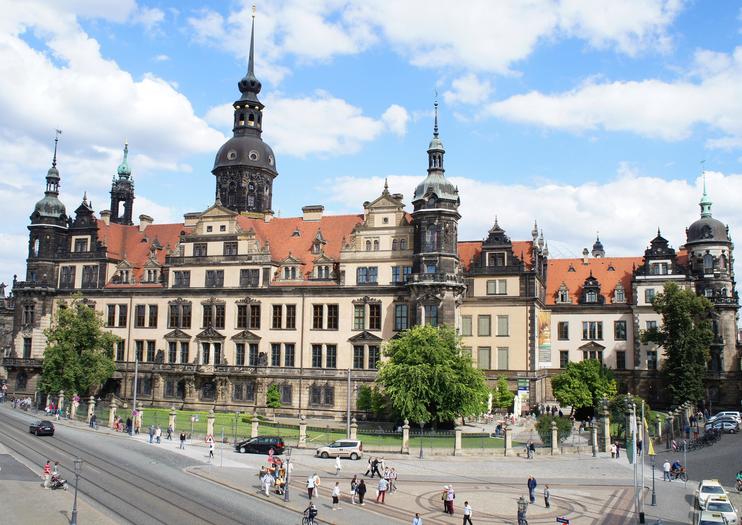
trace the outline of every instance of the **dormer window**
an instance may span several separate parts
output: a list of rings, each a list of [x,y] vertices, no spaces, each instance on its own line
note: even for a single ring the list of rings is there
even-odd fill
[[[559,304],[566,304],[571,303],[571,301],[568,288],[564,282],[562,282],[559,289],[557,293],[557,298],[556,302]]]
[[[650,275],[667,275],[669,272],[669,267],[668,263],[652,263],[650,266]]]
[[[328,265],[320,265],[316,267],[316,278],[319,279],[330,279],[331,273],[331,267]]]
[[[88,251],[88,240],[87,238],[84,238],[80,239],[75,239],[74,244],[74,252],[79,253]]]
[[[497,266],[501,267],[506,265],[506,257],[505,253],[501,252],[495,253],[489,253],[489,266]]]
[[[625,291],[623,287],[622,283],[619,282],[616,287],[614,294],[614,297],[613,302],[616,303],[624,303],[626,302]]]
[[[596,291],[592,290],[586,292],[585,297],[585,302],[588,303],[597,303],[598,301],[598,295]]]
[[[130,281],[130,270],[126,269],[122,269],[118,271],[118,276],[120,284],[121,283],[129,283]]]
[[[573,264],[570,263],[569,267],[568,268],[568,272],[576,272],[575,268],[574,268]]]
[[[320,254],[321,252],[321,244],[322,243],[317,242],[313,243],[311,251],[314,254]]]
[[[292,237],[300,237],[301,234],[299,229],[297,227],[292,233]]]
[[[286,266],[288,267],[284,267],[284,279],[287,280],[295,280],[297,277],[297,268],[294,266]]]

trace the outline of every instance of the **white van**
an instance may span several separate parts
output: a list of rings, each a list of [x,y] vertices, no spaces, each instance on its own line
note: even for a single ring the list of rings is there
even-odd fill
[[[737,422],[742,424],[742,416],[739,411],[723,411],[716,414],[708,420],[712,423],[720,418],[728,417],[737,420]]]

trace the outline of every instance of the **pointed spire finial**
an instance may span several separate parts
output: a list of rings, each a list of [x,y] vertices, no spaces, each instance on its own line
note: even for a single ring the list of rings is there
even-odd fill
[[[699,203],[701,210],[701,218],[707,218],[712,216],[711,210],[712,202],[709,197],[707,192],[706,181],[706,174],[704,169],[703,171],[703,165],[705,161],[701,161],[702,166],[703,188],[703,192],[701,200]]]
[[[251,33],[249,54],[248,71],[248,75],[254,75],[254,32],[255,24],[256,6],[257,5],[253,4],[252,9],[252,16]]]
[[[435,138],[439,138],[438,117],[438,98],[437,89],[435,93],[434,110],[434,132],[433,134]]]
[[[388,192],[388,178],[385,177],[384,188],[384,190]]]
[[[55,129],[54,150],[53,158],[52,167],[56,168],[57,158],[57,147],[59,139],[59,137],[62,133],[62,130],[58,129]]]
[[[83,204],[87,205],[88,204],[87,199],[87,193],[88,192],[84,191],[83,202]]]

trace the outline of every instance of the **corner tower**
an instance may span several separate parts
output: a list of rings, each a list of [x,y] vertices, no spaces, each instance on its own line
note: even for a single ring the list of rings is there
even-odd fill
[[[444,173],[444,160],[445,150],[439,137],[438,124],[438,104],[436,100],[433,137],[428,148],[428,176],[416,187],[412,201],[414,209],[412,222],[414,230],[413,251],[413,275],[409,285],[417,304],[417,324],[443,324],[454,327],[456,319],[456,304],[465,289],[459,271],[459,260],[457,250],[457,228],[460,217],[458,210],[460,202],[457,188],[446,179]]]
[[[117,169],[117,174],[113,179],[111,192],[111,202],[110,206],[111,216],[110,222],[127,225],[132,225],[133,206],[134,198],[134,183],[128,163],[128,142],[125,142],[122,161]],[[123,203],[123,210],[120,209]]]
[[[272,150],[262,139],[262,111],[264,106],[257,98],[262,86],[254,73],[254,23],[255,15],[253,10],[253,15],[247,75],[237,83],[242,96],[234,104],[233,136],[218,150],[212,172],[216,178],[216,195],[225,207],[240,213],[246,212],[258,215],[272,214],[272,184],[277,174],[275,158]]]

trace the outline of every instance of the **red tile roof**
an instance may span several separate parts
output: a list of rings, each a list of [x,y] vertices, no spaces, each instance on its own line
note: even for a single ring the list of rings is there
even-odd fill
[[[469,271],[473,257],[475,260],[481,253],[483,241],[458,241],[458,254],[462,268]],[[512,246],[513,254],[520,259],[523,258],[527,269],[532,269],[532,259],[533,245],[531,241],[512,241]]]
[[[588,258],[586,265],[581,258],[567,259],[549,259],[547,273],[546,304],[556,304],[557,293],[563,281],[568,289],[573,304],[577,304],[585,281],[591,274],[599,281],[601,287],[601,294],[605,299],[605,304],[611,304],[615,288],[619,281],[623,284],[627,303],[631,303],[631,282],[633,269],[643,264],[643,257],[609,257],[605,258]],[[575,271],[570,271],[571,267]]]

